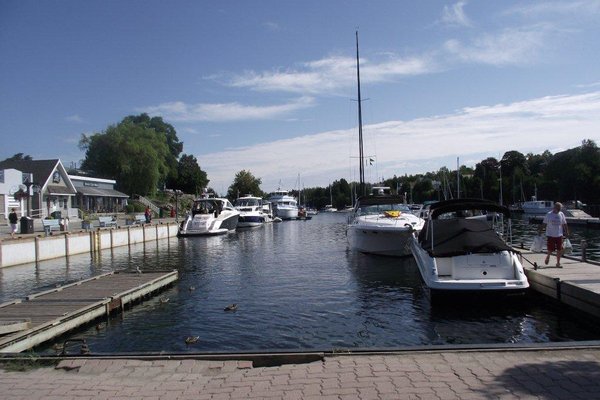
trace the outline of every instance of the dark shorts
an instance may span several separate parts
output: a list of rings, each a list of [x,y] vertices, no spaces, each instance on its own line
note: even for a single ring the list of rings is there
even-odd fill
[[[561,237],[547,237],[547,246],[548,252],[559,251],[563,249],[562,243],[563,245],[563,238]]]

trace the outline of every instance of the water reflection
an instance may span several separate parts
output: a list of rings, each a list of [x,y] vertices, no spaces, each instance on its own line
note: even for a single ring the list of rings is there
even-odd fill
[[[0,301],[19,298],[66,281],[74,281],[114,270],[179,270],[180,281],[160,295],[170,298],[168,303],[161,303],[157,297],[146,301],[109,320],[98,330],[95,324],[69,335],[86,338],[93,352],[158,352],[243,351],[248,350],[389,348],[399,346],[438,344],[525,343],[571,340],[588,340],[600,338],[599,328],[564,310],[540,296],[528,296],[521,303],[479,307],[475,305],[432,307],[413,258],[401,259],[360,254],[348,249],[345,235],[346,217],[339,214],[322,214],[309,221],[289,221],[221,236],[165,240],[105,251],[93,258],[87,255],[0,270]],[[232,303],[239,304],[236,312],[225,312],[223,307]],[[188,345],[184,341],[187,336],[200,336],[198,342]],[[523,239],[529,235],[528,228],[516,231]]]

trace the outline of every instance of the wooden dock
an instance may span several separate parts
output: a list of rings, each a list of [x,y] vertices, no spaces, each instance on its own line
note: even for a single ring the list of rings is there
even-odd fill
[[[551,256],[549,264],[545,266],[544,262],[546,253],[533,253],[527,250],[522,250],[522,263],[532,289],[556,299],[563,303],[600,318],[600,265],[583,261],[569,257],[561,257],[562,268],[556,268],[556,256]]]
[[[26,350],[63,334],[68,331],[107,315],[114,311],[122,310],[125,306],[173,283],[178,279],[178,271],[137,273],[115,272],[108,273],[32,295],[23,300],[17,300],[0,305],[0,319],[6,326],[21,324],[22,329],[0,337],[0,353],[14,353]]]

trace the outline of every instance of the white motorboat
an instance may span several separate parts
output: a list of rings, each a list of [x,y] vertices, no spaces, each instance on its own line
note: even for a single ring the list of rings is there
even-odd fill
[[[265,217],[265,223],[269,223],[274,222],[275,217],[272,205],[270,202],[263,199],[262,202],[262,211]]]
[[[454,199],[431,204],[428,218],[419,235],[414,235],[411,244],[411,249],[423,279],[432,294],[447,294],[484,293],[523,294],[529,285],[517,252],[508,243],[511,237],[510,218],[510,211],[505,207],[489,201],[477,199]],[[485,213],[494,217],[491,221],[481,217]]]
[[[545,214],[553,210],[554,205],[554,201],[542,200],[538,200],[533,196],[532,200],[524,202],[520,205],[522,209],[525,214]]]
[[[222,198],[199,198],[194,201],[190,212],[181,224],[178,234],[182,236],[215,235],[227,233],[236,229],[238,222],[240,211],[236,210],[229,200]]]
[[[268,201],[273,205],[274,215],[282,219],[282,220],[297,219],[298,215],[298,211],[297,200],[286,191],[279,189],[269,195]]]
[[[251,194],[235,199],[234,206],[240,213],[237,228],[243,228],[258,227],[263,225],[266,222],[272,222],[272,216],[264,212],[264,200],[261,198],[253,196]],[[266,206],[270,208],[270,204]]]
[[[403,201],[403,197],[389,194],[389,188],[377,187],[373,189],[376,194],[358,198],[353,215],[350,219],[347,229],[347,238],[350,248],[366,253],[391,256],[406,256],[411,254],[410,243],[414,232],[419,232],[422,228],[425,221],[412,214],[410,209]]]
[[[320,211],[323,212],[336,212],[338,211],[337,208],[336,208],[331,205],[327,205]]]

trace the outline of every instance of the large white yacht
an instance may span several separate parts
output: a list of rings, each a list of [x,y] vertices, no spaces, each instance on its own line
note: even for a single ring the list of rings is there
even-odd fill
[[[240,213],[238,224],[238,228],[245,228],[262,226],[266,222],[272,222],[272,216],[268,211],[270,208],[270,204],[261,198],[253,196],[250,194],[234,200],[234,206]]]
[[[238,222],[240,211],[236,210],[229,200],[222,198],[200,198],[193,202],[192,209],[181,224],[178,234],[182,236],[213,235],[223,234],[236,229]]]
[[[298,210],[297,201],[294,197],[290,195],[288,191],[279,189],[269,195],[268,201],[273,205],[274,215],[282,219],[282,220],[297,219],[298,217]]]
[[[347,238],[350,248],[366,253],[393,256],[406,256],[411,254],[410,241],[415,231],[418,233],[423,227],[424,221],[412,214],[410,208],[402,202],[404,197],[390,194],[389,187],[373,187],[373,195],[360,197],[357,201],[353,214],[349,220],[347,228]]]
[[[517,252],[511,246],[510,211],[505,207],[489,201],[477,199],[454,199],[431,204],[428,218],[419,235],[415,235],[410,246],[423,279],[432,295],[447,294],[484,293],[523,294],[529,285]]]

